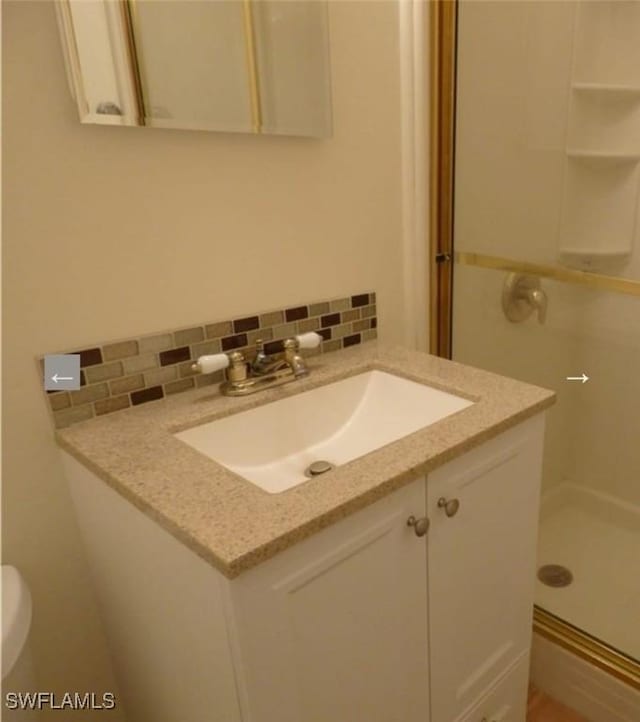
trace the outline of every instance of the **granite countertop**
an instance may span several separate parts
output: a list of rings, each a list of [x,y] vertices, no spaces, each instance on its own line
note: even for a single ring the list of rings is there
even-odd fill
[[[216,387],[209,386],[87,421],[56,432],[58,444],[161,526],[230,579],[288,547],[378,499],[553,404],[554,392],[419,352],[379,346],[375,341],[356,347],[309,358],[310,376],[286,385],[239,398],[221,396]],[[279,494],[268,494],[174,437],[172,433],[372,369],[383,370],[448,391],[476,402],[472,405],[432,425]]]

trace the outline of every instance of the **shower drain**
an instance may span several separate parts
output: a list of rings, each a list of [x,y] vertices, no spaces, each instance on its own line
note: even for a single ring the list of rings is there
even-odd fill
[[[547,586],[558,588],[567,586],[571,584],[573,580],[573,574],[569,569],[561,565],[553,564],[550,564],[539,567],[537,575],[539,580]]]
[[[317,460],[309,465],[304,472],[305,475],[310,478],[327,472],[334,468],[333,464],[325,460]]]

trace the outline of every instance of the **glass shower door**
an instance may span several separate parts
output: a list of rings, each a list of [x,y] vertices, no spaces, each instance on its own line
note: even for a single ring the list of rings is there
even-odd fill
[[[640,177],[640,3],[621,0],[498,2],[462,0],[458,5],[452,350],[456,360],[556,390],[557,402],[548,415],[540,525],[536,605],[632,659],[640,661],[640,291],[640,223],[637,218]]]

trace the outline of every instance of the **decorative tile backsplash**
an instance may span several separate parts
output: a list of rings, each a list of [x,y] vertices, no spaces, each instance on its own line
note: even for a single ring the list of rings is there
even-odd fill
[[[263,339],[266,354],[282,350],[282,340],[297,334],[316,330],[323,338],[320,348],[304,352],[309,355],[345,348],[377,337],[376,294],[372,292],[252,315],[232,320],[216,322],[102,345],[89,349],[58,352],[80,354],[81,388],[75,391],[46,391],[56,428],[62,428],[75,423],[191,389],[218,383],[223,380],[224,372],[203,375],[192,372],[191,365],[199,356],[238,349],[246,352],[250,360],[257,339]],[[43,359],[39,361],[43,371]]]

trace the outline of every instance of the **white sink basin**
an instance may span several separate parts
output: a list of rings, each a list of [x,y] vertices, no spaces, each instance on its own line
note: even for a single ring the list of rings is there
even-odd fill
[[[175,434],[177,438],[271,494],[281,492],[308,480],[305,470],[314,462],[322,460],[338,466],[384,446],[471,405],[472,401],[382,371],[370,371]]]

